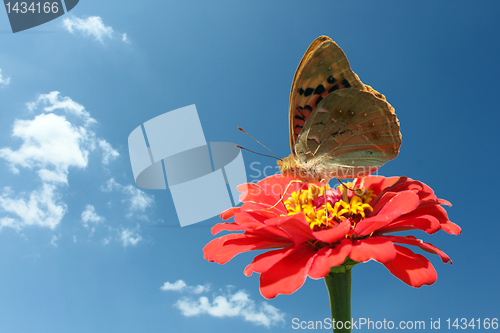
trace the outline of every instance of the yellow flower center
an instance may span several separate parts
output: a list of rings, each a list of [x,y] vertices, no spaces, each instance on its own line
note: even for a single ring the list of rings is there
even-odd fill
[[[302,212],[310,226],[311,229],[316,230],[337,225],[346,219],[350,219],[354,223],[358,222],[365,218],[367,213],[374,211],[369,203],[376,197],[371,190],[353,189],[353,183],[347,183],[348,187],[354,190],[352,197],[348,197],[347,189],[342,185],[338,186],[336,194],[336,198],[324,193],[331,188],[327,185],[320,187],[311,184],[308,189],[300,190],[292,193],[291,197],[284,201],[285,206],[289,215],[293,215]],[[324,204],[315,204],[316,200],[322,197],[326,199],[326,209]]]

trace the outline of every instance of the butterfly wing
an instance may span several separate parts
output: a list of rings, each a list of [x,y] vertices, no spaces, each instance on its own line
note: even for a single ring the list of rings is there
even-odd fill
[[[348,61],[344,53],[338,45],[326,36],[321,36],[314,40],[304,55],[296,71],[292,85],[290,97],[289,120],[289,126],[290,142],[292,154],[296,154],[295,147],[298,137],[304,125],[310,116],[314,108],[329,94],[338,90],[353,88],[370,92],[374,95],[381,99],[385,99],[384,96],[375,91],[370,87],[362,83],[359,78],[351,69]]]
[[[395,158],[398,154],[401,143],[401,137],[398,119],[391,105],[384,100],[377,97],[371,91],[364,91],[354,88],[346,88],[326,95],[315,108],[304,124],[304,128],[300,133],[295,147],[296,153],[302,163],[317,162],[334,177],[349,178],[360,177],[373,172],[385,163]]]

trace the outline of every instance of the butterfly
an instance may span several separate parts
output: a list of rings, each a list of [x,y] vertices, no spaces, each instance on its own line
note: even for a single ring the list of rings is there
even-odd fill
[[[333,40],[326,36],[320,36],[312,42],[299,64],[292,82],[289,111],[289,127],[291,155],[277,162],[282,175],[312,182],[328,181],[333,178],[354,178],[366,176],[374,172],[385,163],[397,157],[401,143],[400,126],[393,107],[388,103],[383,95],[361,82],[358,76],[353,72],[343,51]]]

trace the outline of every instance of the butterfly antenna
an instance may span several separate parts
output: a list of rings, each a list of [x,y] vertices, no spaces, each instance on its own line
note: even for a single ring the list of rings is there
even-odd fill
[[[278,159],[280,158],[270,155],[269,155],[258,153],[254,151],[250,150],[239,145],[236,145],[237,148],[245,150],[258,155],[269,157],[277,159]]]
[[[271,152],[278,157],[279,160],[284,159],[280,157],[280,156],[256,139],[251,135],[240,127],[238,127],[238,129],[248,135],[257,142],[265,148]],[[269,155],[265,155],[263,156],[267,156]],[[247,148],[246,150],[248,150]]]

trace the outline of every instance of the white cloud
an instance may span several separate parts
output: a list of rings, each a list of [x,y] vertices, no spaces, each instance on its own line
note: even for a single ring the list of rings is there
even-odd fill
[[[207,284],[205,285],[198,285],[196,286],[192,289],[192,293],[196,294],[200,294],[206,292],[210,290],[210,286]]]
[[[159,290],[166,291],[176,291],[183,292],[185,291],[196,294],[200,294],[206,292],[210,290],[210,286],[207,284],[205,285],[189,286],[182,280],[178,280],[174,283],[165,282],[163,286],[159,288],[161,289]]]
[[[118,156],[118,152],[111,147],[111,145],[88,128],[92,124],[96,123],[83,106],[67,97],[60,96],[59,92],[55,91],[48,94],[40,94],[35,102],[27,103],[28,109],[32,112],[42,112],[31,119],[26,120],[16,119],[13,126],[12,137],[22,141],[18,149],[6,147],[0,149],[0,155],[9,165],[12,172],[16,174],[20,174],[20,168],[25,168],[37,174],[41,183],[37,188],[17,194],[7,186],[0,196],[0,212],[4,212],[6,216],[0,216],[0,227],[10,227],[18,230],[26,226],[39,226],[54,229],[60,222],[66,213],[67,207],[58,191],[60,187],[68,185],[68,174],[72,168],[83,169],[87,167],[90,153],[98,146],[103,152],[102,161],[105,165]],[[94,216],[86,214],[89,223]],[[75,116],[71,121],[66,116]],[[64,114],[55,114],[60,111]],[[78,126],[77,122],[84,123]]]
[[[128,185],[123,188],[123,192],[130,196],[125,200],[131,203],[130,204],[129,209],[133,212],[138,211],[143,212],[154,203],[154,199],[152,195],[150,195],[135,187],[131,185]]]
[[[134,246],[138,244],[138,242],[142,240],[142,237],[138,234],[137,229],[138,231],[138,227],[134,229],[130,228],[126,228],[122,229],[120,237],[124,247],[130,246],[130,245]]]
[[[37,172],[39,176],[44,182],[53,183],[67,184],[67,176],[66,172],[55,171],[51,171],[46,169],[41,169]],[[14,173],[18,173],[15,171],[14,169]]]
[[[125,247],[134,246],[144,239],[140,234],[140,225],[138,224],[134,227],[129,227],[121,225],[118,227],[104,224],[105,218],[99,215],[95,212],[95,208],[91,205],[87,205],[82,213],[82,223],[85,228],[91,227],[90,231],[90,235],[96,234],[105,235],[100,241],[103,245],[107,245],[114,241],[118,241]],[[101,186],[101,190],[105,192],[109,192],[116,190],[124,194],[128,194],[129,191],[128,187],[117,183],[113,178],[108,180],[105,185]],[[129,198],[122,200],[122,203],[127,203],[129,213],[124,216],[131,217],[132,215],[137,209],[132,207],[131,198],[134,197],[129,195]],[[142,218],[142,215],[137,217]],[[91,226],[89,222],[93,223]],[[149,196],[144,193],[144,195]]]
[[[114,149],[113,148],[106,140],[100,139],[99,138],[98,142],[100,149],[101,147],[102,153],[102,163],[105,165],[109,164],[109,162],[117,158],[119,155],[118,151]]]
[[[122,185],[121,185],[114,180],[114,178],[110,178],[105,184],[106,185],[101,186],[101,190],[104,192],[110,192],[116,189],[117,190],[121,189]]]
[[[48,182],[67,183],[67,179],[68,167],[73,166],[79,168],[86,168],[88,161],[88,155],[89,151],[85,148],[88,138],[88,134],[84,128],[74,126],[62,116],[50,113],[37,115],[33,120],[15,120],[13,132],[12,136],[22,139],[23,143],[19,149],[14,151],[9,148],[4,148],[0,149],[0,157],[5,159],[10,163],[11,169],[14,173],[19,173],[18,167],[35,168],[39,168],[38,173],[43,182]],[[53,170],[46,170],[47,166],[53,168]]]
[[[55,110],[63,110],[65,113],[74,115],[84,120],[86,126],[92,123],[96,123],[95,119],[91,117],[89,112],[85,110],[84,106],[74,101],[68,97],[61,97],[59,91],[53,91],[47,94],[40,94],[35,102],[25,103],[29,111],[33,111],[40,105],[45,105],[42,110],[45,112],[52,112]]]
[[[57,235],[59,236],[53,235],[52,235],[50,244],[55,247],[58,247],[58,244],[56,242],[61,236],[61,234]]]
[[[9,215],[15,215],[16,219],[8,216],[0,218],[0,227],[10,227],[19,230],[26,226],[38,226],[53,229],[59,224],[66,212],[67,208],[66,204],[60,201],[59,194],[55,191],[56,187],[55,185],[44,183],[41,188],[34,190],[28,195],[24,195],[24,198],[20,196],[14,198],[14,193],[9,187],[5,187],[0,199],[0,208]]]
[[[161,289],[159,290],[166,291],[180,291],[185,290],[187,286],[185,282],[182,280],[178,280],[174,283],[165,282],[163,286],[159,288]]]
[[[119,154],[106,140],[99,138],[88,126],[97,122],[84,107],[70,98],[60,96],[59,92],[54,91],[48,94],[41,94],[35,102],[27,103],[28,110],[34,111],[41,106],[42,112],[49,112],[37,115],[33,120],[15,120],[12,136],[23,140],[21,147],[15,151],[9,148],[0,148],[0,156],[8,161],[14,173],[19,173],[18,167],[37,168],[39,177],[45,182],[67,184],[67,176],[69,167],[84,168],[88,165],[88,154],[98,146],[102,152],[102,162],[105,166],[111,161],[117,158]],[[83,127],[69,121],[65,115],[56,115],[54,111],[61,111],[68,115],[73,115],[84,121]]]
[[[115,32],[111,26],[106,26],[103,22],[102,18],[98,16],[91,16],[86,18],[68,17],[63,20],[63,27],[69,32],[73,34],[77,31],[81,33],[87,37],[92,37],[96,40],[103,44],[105,39],[113,39],[116,37],[125,43],[130,43],[126,33],[121,33]]]
[[[109,26],[104,25],[100,16],[92,16],[84,19],[73,17],[63,19],[63,24],[67,31],[71,33],[77,31],[81,32],[85,36],[89,36],[93,37],[98,41],[102,43],[104,38],[113,38],[113,28]]]
[[[103,217],[98,215],[95,211],[95,209],[93,205],[87,204],[84,210],[81,215],[81,219],[83,224],[86,229],[89,225],[89,223],[94,223],[94,224],[103,222],[106,219]]]
[[[1,68],[0,71],[0,86],[3,86],[4,87],[9,85],[10,83],[10,78],[4,78],[2,74],[1,73]],[[126,39],[126,35],[125,33],[125,37]]]
[[[154,204],[154,196],[146,193],[133,185],[129,185],[125,186],[118,183],[112,178],[107,181],[105,185],[101,186],[101,190],[104,192],[110,192],[116,190],[121,192],[127,196],[122,202],[127,204],[129,212],[131,213],[127,217],[131,217],[131,214],[139,212],[143,212]]]
[[[205,314],[214,317],[222,318],[227,317],[239,317],[256,325],[261,325],[269,328],[280,323],[284,323],[284,314],[278,309],[265,302],[261,302],[259,306],[249,297],[248,293],[243,290],[232,292],[228,291],[214,296],[211,302],[207,296],[202,296],[197,299],[184,297],[178,300],[174,306],[179,309],[184,316],[189,317],[201,315]],[[159,289],[167,291],[182,291],[196,288],[187,286],[181,279],[172,284],[167,282]]]

